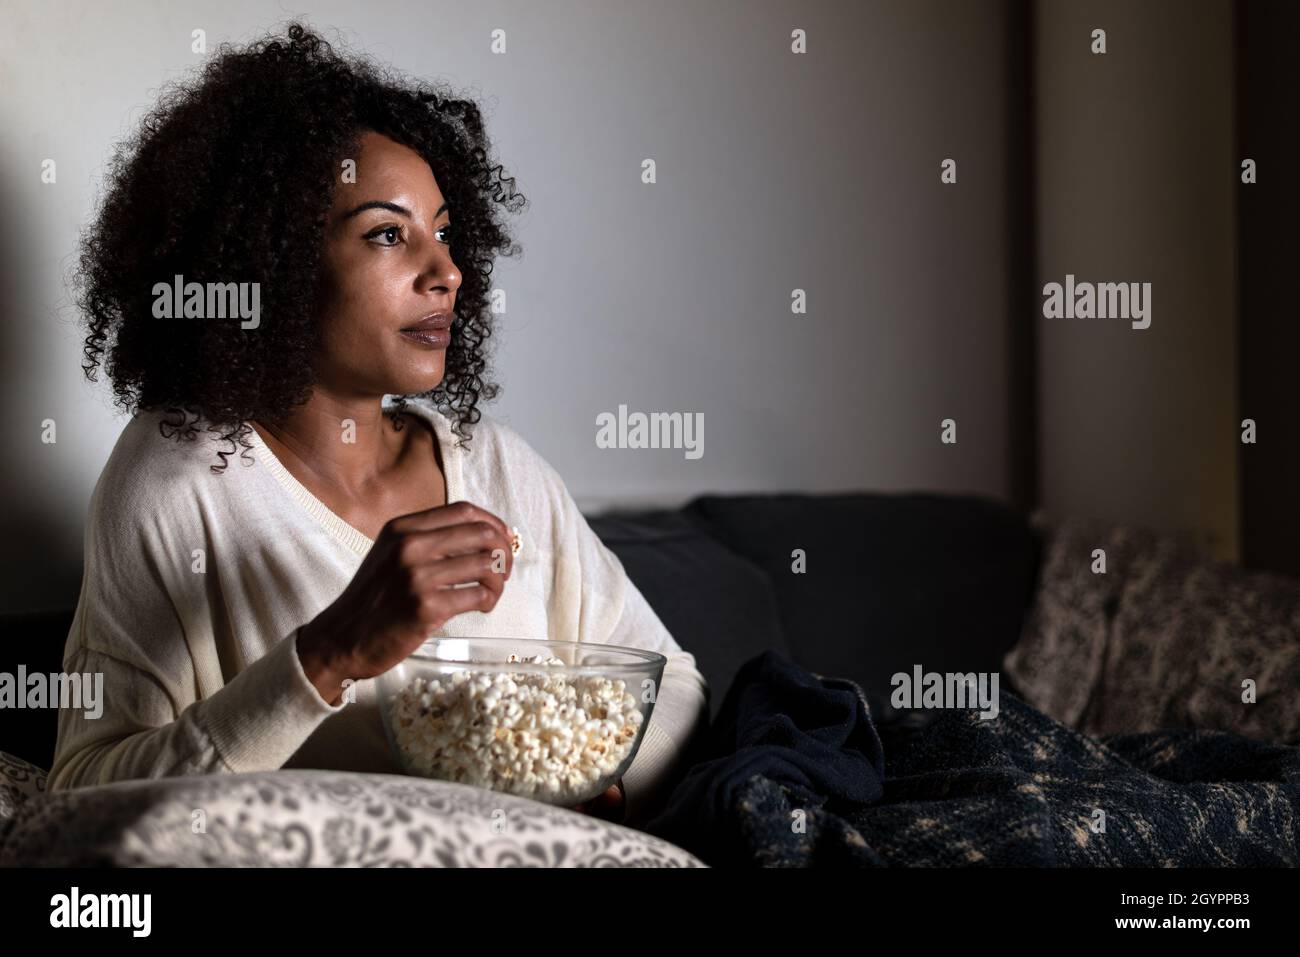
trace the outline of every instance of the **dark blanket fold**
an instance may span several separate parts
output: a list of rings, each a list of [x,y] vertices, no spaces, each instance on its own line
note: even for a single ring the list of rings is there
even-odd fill
[[[748,660],[735,679],[702,747],[702,758],[690,769],[663,809],[644,829],[680,845],[714,866],[804,866],[838,864],[861,866],[1294,866],[1300,863],[1300,749],[1220,731],[1171,731],[1089,737],[1065,727],[1003,689],[997,717],[983,720],[976,709],[941,710],[875,723],[860,689],[851,680],[813,676],[775,651]]]
[[[704,759],[692,767],[672,795],[665,809],[644,828],[690,850],[705,861],[744,860],[752,847],[753,837],[737,829],[737,811],[748,813],[745,797],[754,778],[823,801],[831,796],[852,806],[867,806],[881,797],[884,766],[881,744],[860,687],[846,679],[816,678],[779,652],[767,651],[747,661],[738,671],[711,726],[703,750]]]

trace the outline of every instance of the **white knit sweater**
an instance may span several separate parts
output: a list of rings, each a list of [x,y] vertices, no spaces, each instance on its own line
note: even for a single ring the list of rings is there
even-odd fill
[[[103,714],[95,720],[72,708],[60,709],[57,747],[48,785],[55,790],[127,779],[304,767],[400,773],[383,733],[373,679],[356,682],[354,703],[329,705],[307,679],[296,651],[297,631],[339,597],[373,543],[297,482],[254,431],[251,453],[230,455],[224,475],[211,472],[215,449],[230,449],[199,428],[197,441],[183,444],[159,434],[160,413],[141,412],[126,425],[93,492],[85,533],[85,567],[81,593],[64,656],[65,672],[103,673]],[[413,400],[407,408],[431,421],[442,450],[448,503],[464,500],[479,505],[520,530],[523,546],[495,609],[458,614],[430,635],[544,638],[624,645],[658,651],[669,659],[643,742],[624,780],[631,820],[663,801],[665,783],[682,770],[680,759],[689,740],[707,721],[709,691],[692,655],[679,647],[611,552],[592,531],[555,470],[510,427],[484,412],[463,450],[447,418],[429,401]]]

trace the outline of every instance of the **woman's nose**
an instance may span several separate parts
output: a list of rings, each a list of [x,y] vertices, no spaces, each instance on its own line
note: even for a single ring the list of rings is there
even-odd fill
[[[455,293],[462,281],[462,276],[448,252],[441,250],[433,254],[430,261],[421,275],[419,285],[422,290],[444,287]]]

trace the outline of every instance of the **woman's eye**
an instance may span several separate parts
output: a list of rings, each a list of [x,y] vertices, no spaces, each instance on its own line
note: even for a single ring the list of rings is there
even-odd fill
[[[446,234],[451,232],[451,224],[446,224],[438,229],[438,234]],[[441,241],[445,243],[450,241],[448,238],[443,238]]]
[[[366,235],[367,239],[373,241],[378,237],[392,238],[392,242],[379,242],[378,245],[396,245],[401,236],[401,227],[397,226],[389,226],[374,231]]]

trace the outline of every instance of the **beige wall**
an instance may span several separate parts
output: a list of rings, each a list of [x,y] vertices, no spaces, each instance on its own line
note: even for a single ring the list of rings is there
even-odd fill
[[[1116,2],[1036,2],[1037,260],[1039,287],[1073,272],[1078,280],[1152,282],[1152,327],[1140,331],[1121,321],[1032,319],[1039,324],[1039,433],[1041,502],[1049,513],[1076,514],[1202,533],[1221,557],[1238,556],[1237,463],[1239,448],[1236,341],[1234,88],[1232,15],[1227,0]],[[1106,29],[1108,53],[1089,52],[1094,28]]]

